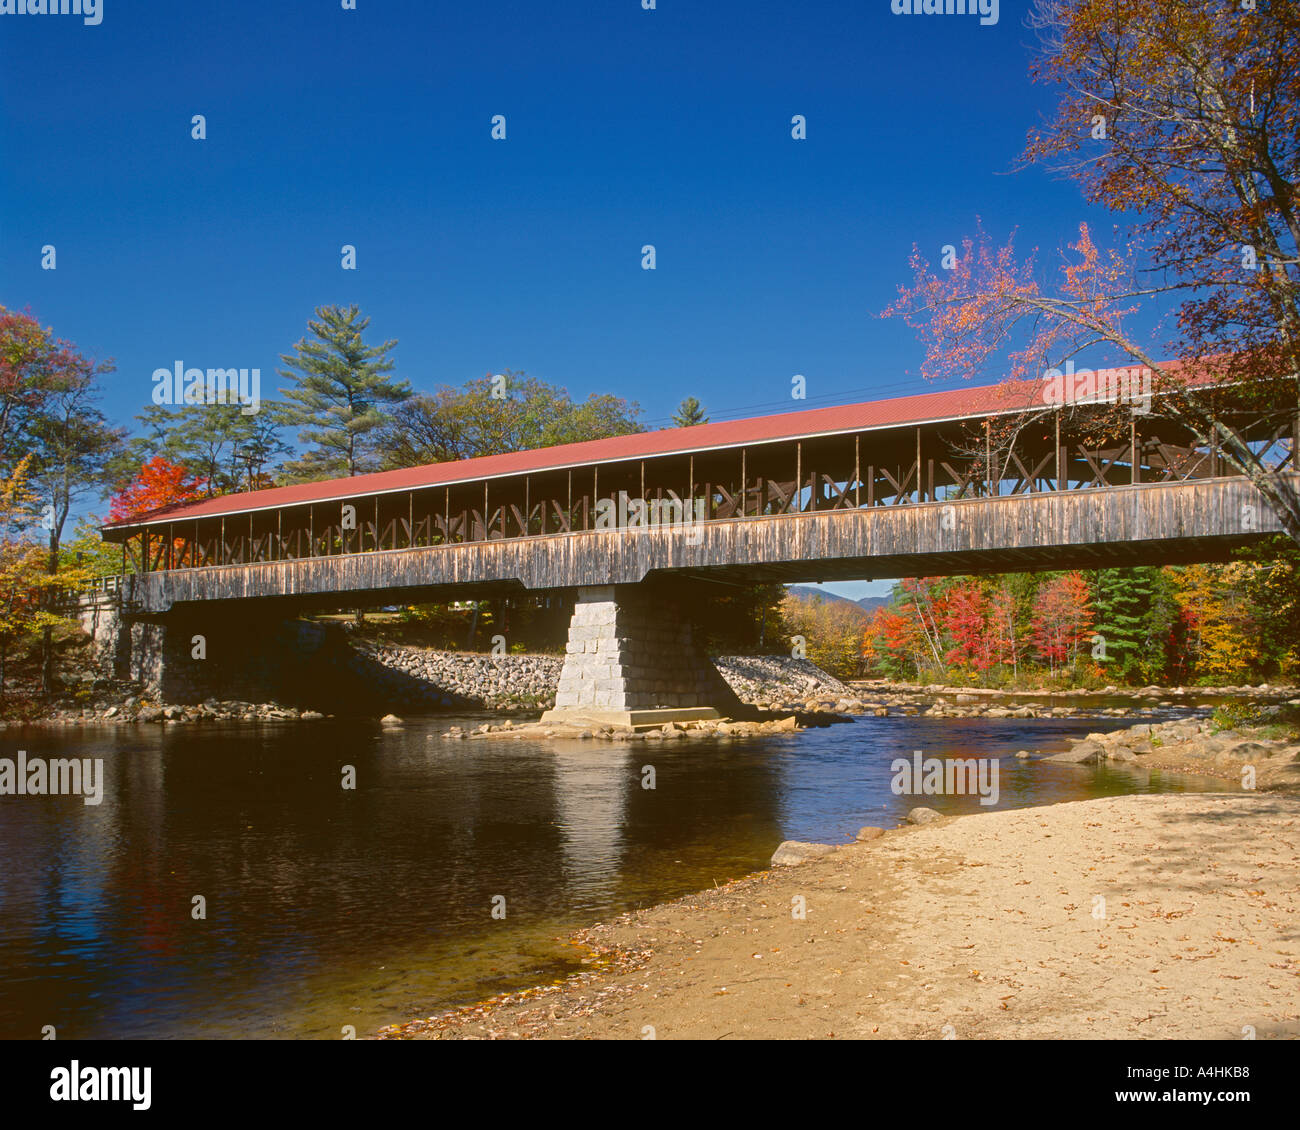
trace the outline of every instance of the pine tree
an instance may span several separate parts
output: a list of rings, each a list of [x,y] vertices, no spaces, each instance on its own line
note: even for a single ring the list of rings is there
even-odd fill
[[[1099,570],[1092,577],[1096,618],[1094,632],[1104,638],[1105,658],[1103,669],[1117,682],[1141,680],[1150,668],[1148,652],[1151,645],[1151,627],[1148,623],[1157,593],[1158,571],[1152,567]]]
[[[688,396],[682,400],[677,411],[672,418],[674,425],[681,427],[685,427],[708,423],[709,419],[699,401],[694,396]]]
[[[294,347],[295,353],[281,356],[287,367],[279,375],[297,382],[297,388],[282,390],[293,404],[289,406],[289,422],[300,429],[299,440],[312,446],[301,459],[289,464],[285,470],[296,477],[306,479],[356,475],[378,468],[378,458],[369,434],[389,419],[382,408],[405,401],[413,394],[408,382],[387,379],[396,364],[388,355],[397,343],[395,339],[374,346],[363,343],[362,334],[371,322],[353,306],[320,306],[308,326],[316,340],[301,339]]]

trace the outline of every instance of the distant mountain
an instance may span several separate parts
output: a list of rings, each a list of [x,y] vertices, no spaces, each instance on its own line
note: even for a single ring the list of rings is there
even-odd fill
[[[861,598],[855,602],[860,607],[869,614],[872,614],[877,608],[887,606],[891,600],[890,596],[870,596]]]
[[[848,598],[823,590],[806,586],[788,586],[787,590],[788,594],[802,600],[820,599],[829,602],[840,602],[852,604],[858,603]]]
[[[795,585],[786,587],[788,594],[802,600],[808,600],[819,598],[828,602],[839,602],[855,604],[870,616],[876,608],[888,605],[891,599],[888,595],[882,596],[869,596],[854,600],[826,591],[808,586]]]
[[[787,586],[787,594],[803,601],[821,600],[830,603],[842,603],[854,606],[866,617],[872,616],[877,608],[888,605],[890,596],[869,596],[854,600],[826,591],[808,586]]]

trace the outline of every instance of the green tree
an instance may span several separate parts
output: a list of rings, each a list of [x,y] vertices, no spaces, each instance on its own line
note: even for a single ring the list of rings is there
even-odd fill
[[[88,515],[79,521],[72,532],[71,536],[64,539],[60,546],[60,571],[85,570],[88,580],[122,573],[122,551],[120,546],[104,540],[100,532],[103,521],[93,515]]]
[[[78,357],[78,364],[65,370],[40,413],[32,420],[29,430],[32,454],[31,484],[42,505],[42,523],[47,533],[49,572],[57,572],[62,535],[75,505],[89,497],[102,498],[108,491],[112,478],[112,464],[121,452],[126,430],[110,424],[97,405],[97,376],[114,370],[110,364],[97,365]]]
[[[379,461],[374,436],[388,418],[384,408],[401,404],[413,394],[408,383],[387,378],[396,365],[389,355],[397,340],[367,346],[362,337],[370,322],[356,306],[320,306],[308,326],[313,339],[301,338],[291,354],[280,355],[286,366],[279,375],[297,382],[296,387],[282,391],[290,399],[289,423],[299,428],[299,440],[311,446],[303,456],[285,467],[291,476],[304,480],[356,475],[378,468]]]
[[[709,419],[699,401],[694,396],[688,396],[682,400],[677,411],[672,418],[674,424],[679,427],[685,427],[708,423]]]
[[[59,553],[64,531],[74,505],[89,496],[102,497],[109,486],[111,460],[121,449],[125,430],[111,425],[95,403],[98,391],[96,383],[100,374],[112,371],[112,364],[96,364],[68,349],[64,365],[55,380],[53,390],[41,412],[33,419],[29,430],[33,447],[32,486],[42,505],[42,525],[47,534],[46,572],[55,578],[64,566]],[[53,624],[45,623],[42,634],[42,688],[47,697],[53,690]],[[57,586],[48,592],[51,605],[58,595]]]
[[[136,417],[142,426],[142,434],[131,440],[112,466],[114,484],[119,488],[132,479],[143,465],[160,456],[171,463],[183,465],[205,480],[208,496],[229,493],[248,488],[250,461],[261,486],[280,472],[280,460],[293,452],[283,433],[290,423],[287,405],[263,400],[258,413],[246,415],[233,405],[150,406]]]
[[[1175,585],[1165,571],[1157,567],[1144,567],[1100,570],[1091,575],[1097,619],[1093,630],[1105,640],[1105,660],[1101,665],[1107,677],[1114,682],[1145,683],[1163,680],[1172,671],[1175,657],[1170,654],[1171,641],[1180,614]]]
[[[576,404],[564,388],[508,370],[501,374],[468,381],[461,389],[444,386],[431,395],[417,395],[397,407],[379,435],[386,468],[407,467],[553,446],[639,431],[639,405],[609,394],[594,395]]]
[[[1092,631],[1104,639],[1105,659],[1101,667],[1114,682],[1128,682],[1141,677],[1142,663],[1148,643],[1146,617],[1153,592],[1153,569],[1102,569],[1090,576],[1096,618]]]

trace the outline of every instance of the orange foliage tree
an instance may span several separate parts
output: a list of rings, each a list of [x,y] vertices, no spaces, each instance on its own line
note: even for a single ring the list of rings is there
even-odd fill
[[[1086,201],[1117,211],[1129,224],[1113,248],[1100,247],[1085,223],[1063,257],[1055,285],[1040,278],[1032,255],[1020,259],[1011,240],[996,248],[978,225],[948,269],[935,272],[917,249],[912,256],[914,281],[888,310],[917,329],[926,350],[924,374],[936,378],[995,374],[1018,386],[1083,354],[1147,370],[1154,414],[1186,428],[1260,489],[1291,538],[1300,543],[1300,494],[1292,477],[1278,473],[1279,451],[1245,440],[1228,417],[1229,406],[1246,402],[1262,423],[1293,432],[1300,403],[1300,73],[1300,18],[1293,3],[1244,4],[1214,0],[1037,0],[1030,19],[1041,39],[1031,76],[1059,93],[1055,115],[1030,137],[1025,162],[1046,164],[1080,182]],[[1172,335],[1160,319],[1171,307],[1177,317]]]
[[[161,455],[144,463],[134,478],[120,491],[112,497],[110,505],[111,521],[124,521],[138,518],[161,509],[198,500],[206,496],[207,480],[194,475],[183,465],[171,462]]]
[[[110,516],[112,521],[123,521],[140,518],[158,511],[208,497],[208,479],[193,475],[184,465],[172,462],[161,456],[155,456],[143,465],[133,479],[110,500]],[[190,564],[187,555],[190,551],[186,542],[178,538],[173,542],[171,562],[175,567]]]

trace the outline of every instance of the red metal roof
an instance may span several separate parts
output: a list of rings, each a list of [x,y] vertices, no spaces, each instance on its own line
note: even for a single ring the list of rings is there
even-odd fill
[[[212,517],[437,486],[480,481],[519,474],[670,455],[867,430],[984,417],[1043,404],[1044,381],[1024,381],[925,393],[911,396],[616,436],[602,439],[215,497],[195,503],[163,508],[148,515],[106,525],[104,531],[141,527],[166,521]]]

